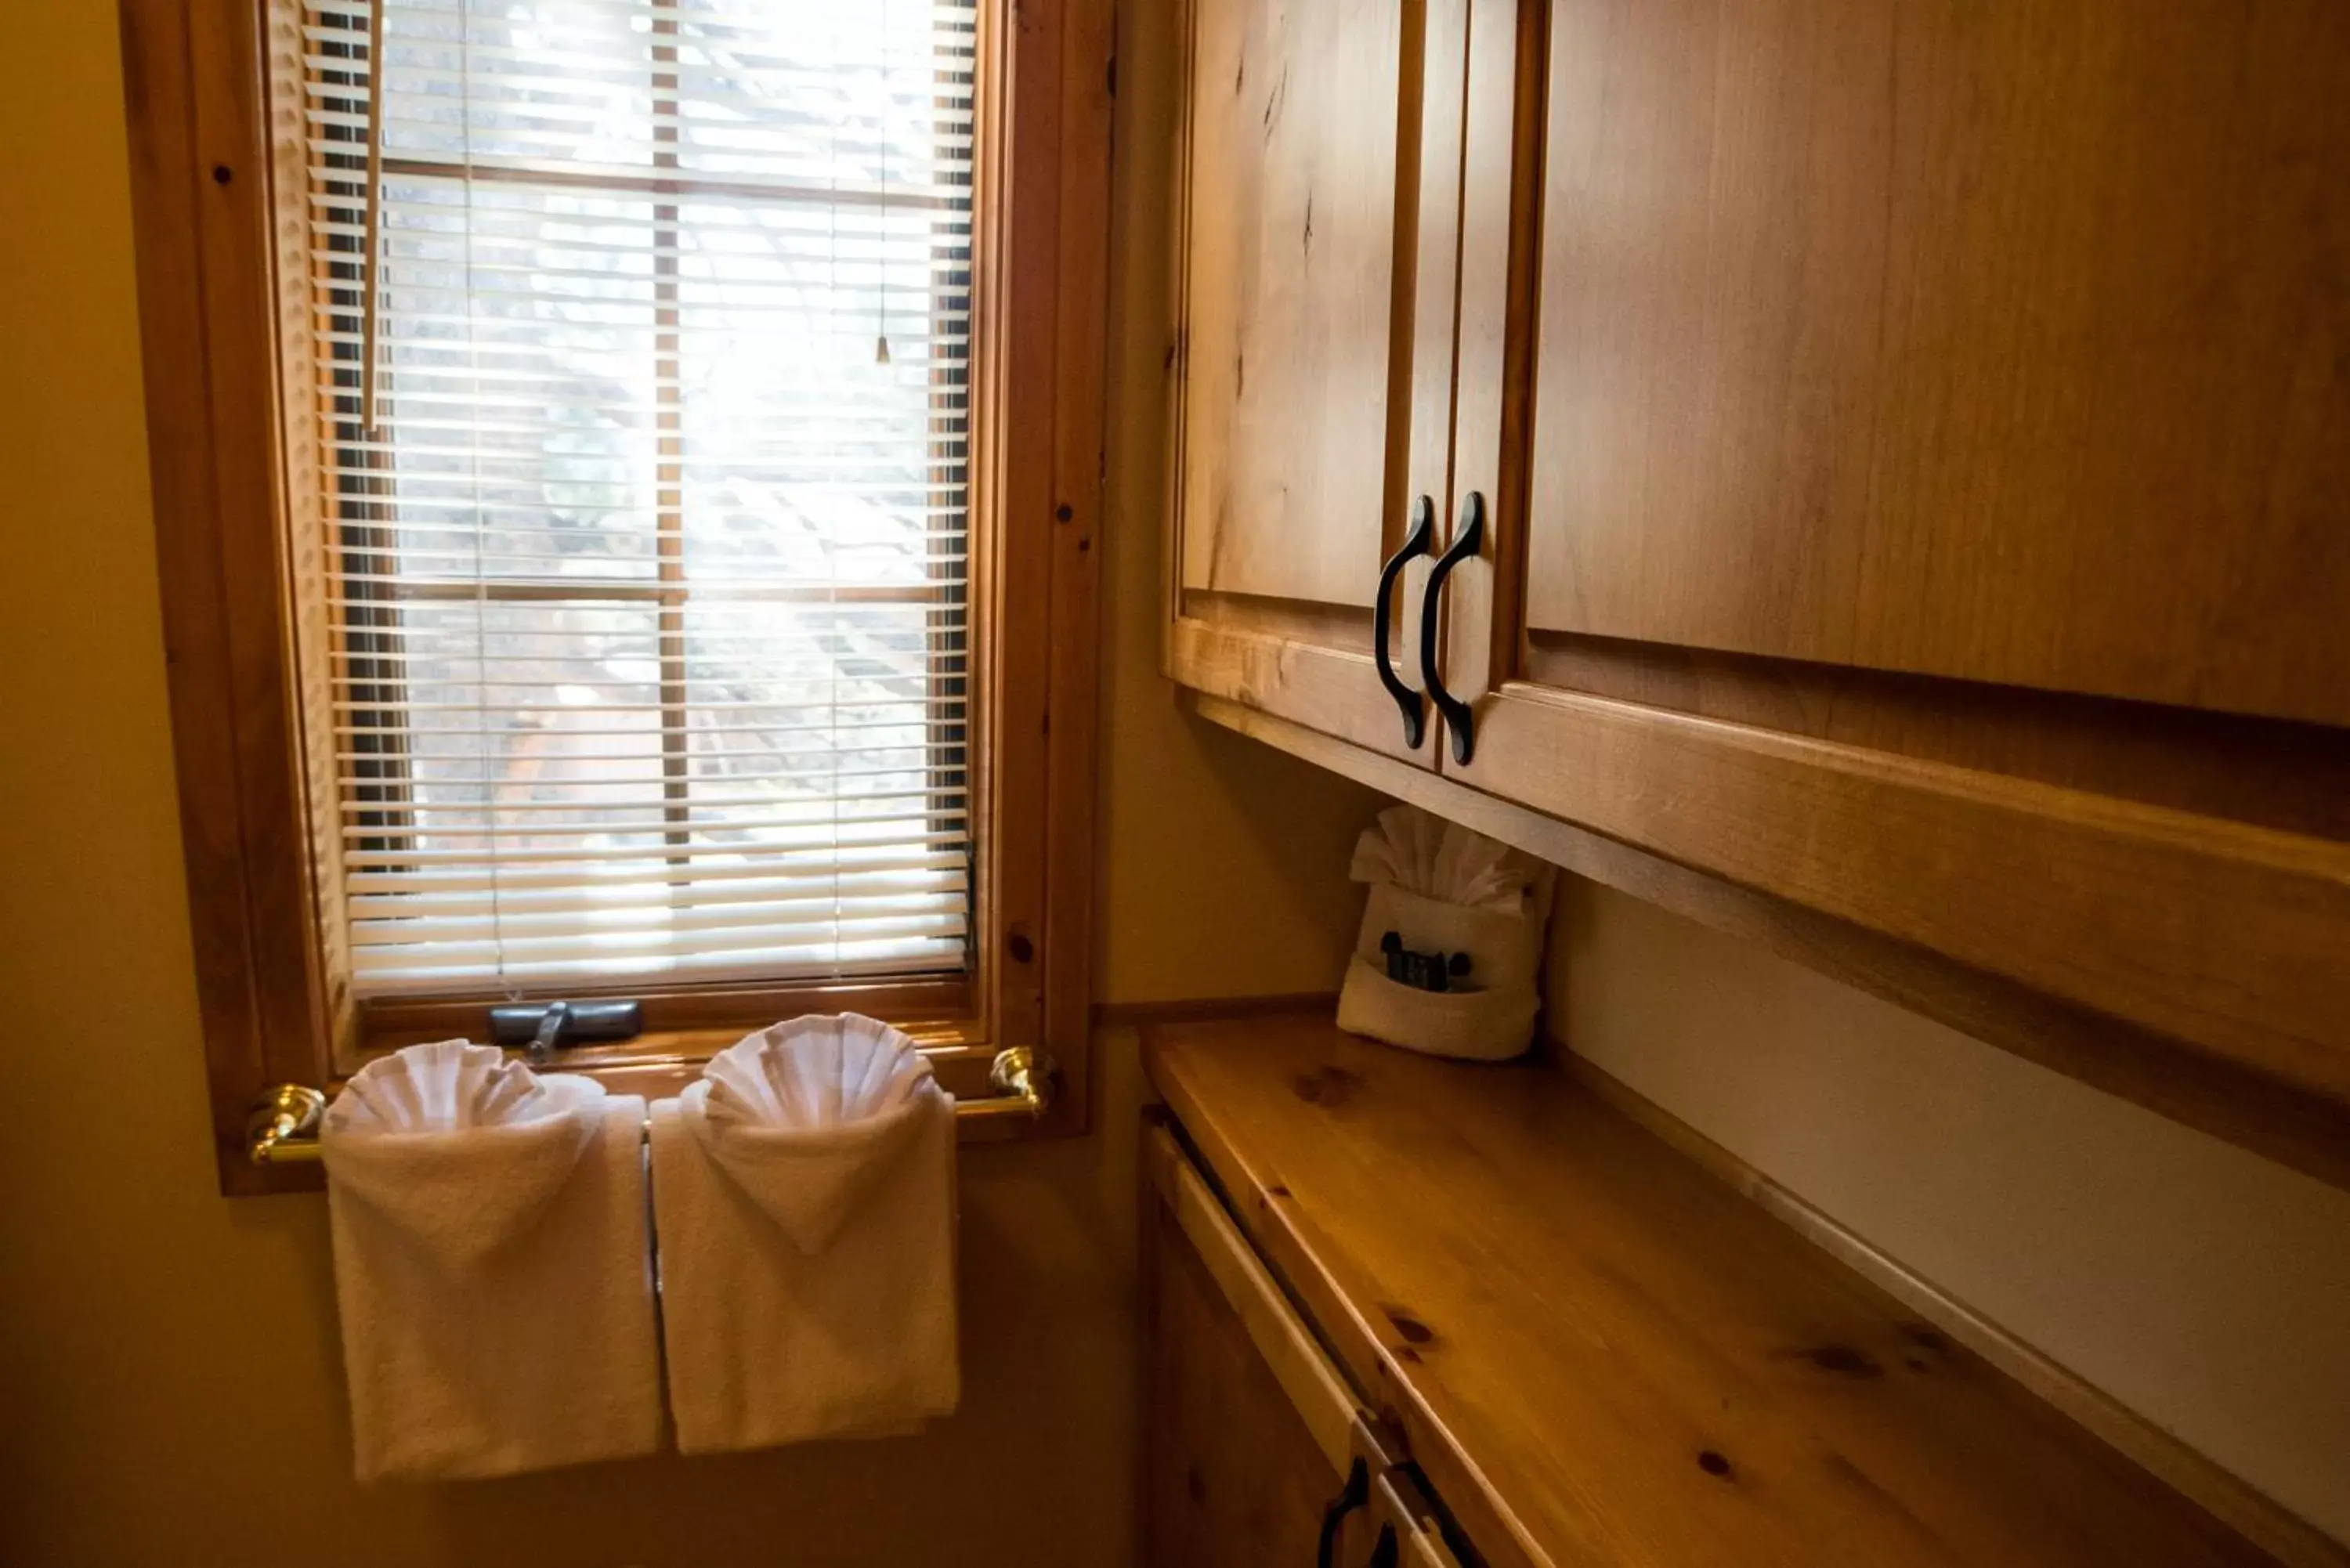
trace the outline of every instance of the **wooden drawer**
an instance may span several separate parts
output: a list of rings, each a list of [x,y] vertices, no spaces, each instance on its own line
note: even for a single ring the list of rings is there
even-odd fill
[[[1363,1400],[1170,1131],[1154,1126],[1145,1140],[1144,1303],[1147,1403],[1142,1514],[1146,1568],[1357,1568],[1370,1563],[1458,1568],[1424,1488],[1404,1464],[1400,1442]]]

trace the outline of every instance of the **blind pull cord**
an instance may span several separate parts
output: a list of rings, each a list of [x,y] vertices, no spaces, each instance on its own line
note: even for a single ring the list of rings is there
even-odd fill
[[[879,182],[880,185],[879,230],[877,249],[879,268],[877,321],[876,365],[888,368],[891,362],[887,329],[889,248],[889,141],[894,102],[890,69],[890,8],[888,0],[883,0],[881,10],[881,32]]]
[[[385,13],[390,0],[371,0],[369,11],[367,108],[365,120],[365,155],[364,254],[362,259],[360,428],[366,440],[378,440],[377,399],[380,274],[380,270],[381,191],[381,132],[386,71],[384,58]]]

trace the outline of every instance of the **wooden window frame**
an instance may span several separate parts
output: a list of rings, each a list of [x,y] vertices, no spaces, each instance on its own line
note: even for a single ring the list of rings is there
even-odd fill
[[[338,1064],[407,1041],[486,1033],[486,999],[356,1001],[349,983],[336,848],[340,811],[326,709],[335,633],[318,591],[327,573],[313,386],[300,0],[120,0],[151,478],[182,824],[215,1149],[223,1192],[236,1195],[315,1187],[316,1167],[255,1167],[245,1156],[245,1120],[258,1095],[279,1082],[333,1086]],[[980,1095],[997,1048],[1042,1044],[1058,1059],[1062,1089],[1038,1133],[1081,1133],[1087,1124],[1092,865],[1107,265],[1112,18],[1111,0],[982,0],[971,447],[972,689],[981,698],[970,736],[979,890],[967,976],[847,983],[618,986],[645,998],[647,1033],[629,1045],[569,1053],[567,1061],[634,1092],[661,1092],[746,1029],[792,1012],[851,1007],[891,1018],[920,1038],[951,1090]]]

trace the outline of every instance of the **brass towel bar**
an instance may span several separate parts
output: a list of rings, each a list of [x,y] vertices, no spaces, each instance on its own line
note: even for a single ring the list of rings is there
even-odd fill
[[[319,1128],[328,1098],[319,1089],[288,1083],[267,1090],[247,1118],[247,1153],[256,1166],[309,1163],[320,1160]],[[1056,1081],[1056,1066],[1047,1051],[1017,1045],[997,1053],[991,1066],[990,1081],[996,1093],[991,1097],[956,1100],[954,1109],[959,1119],[1034,1119],[1044,1115],[1051,1105]]]

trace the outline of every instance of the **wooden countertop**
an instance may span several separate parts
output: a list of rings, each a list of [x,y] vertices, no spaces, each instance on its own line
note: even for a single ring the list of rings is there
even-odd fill
[[[1492,1564],[1756,1568],[1783,1564],[2187,1564],[2271,1562],[2213,1518],[1939,1332],[1553,1066],[1441,1064],[1340,1033],[1325,1016],[1161,1024],[1145,1031],[1148,1070],[1260,1249],[1286,1277],[1358,1384],[1397,1425],[1436,1491]]]

